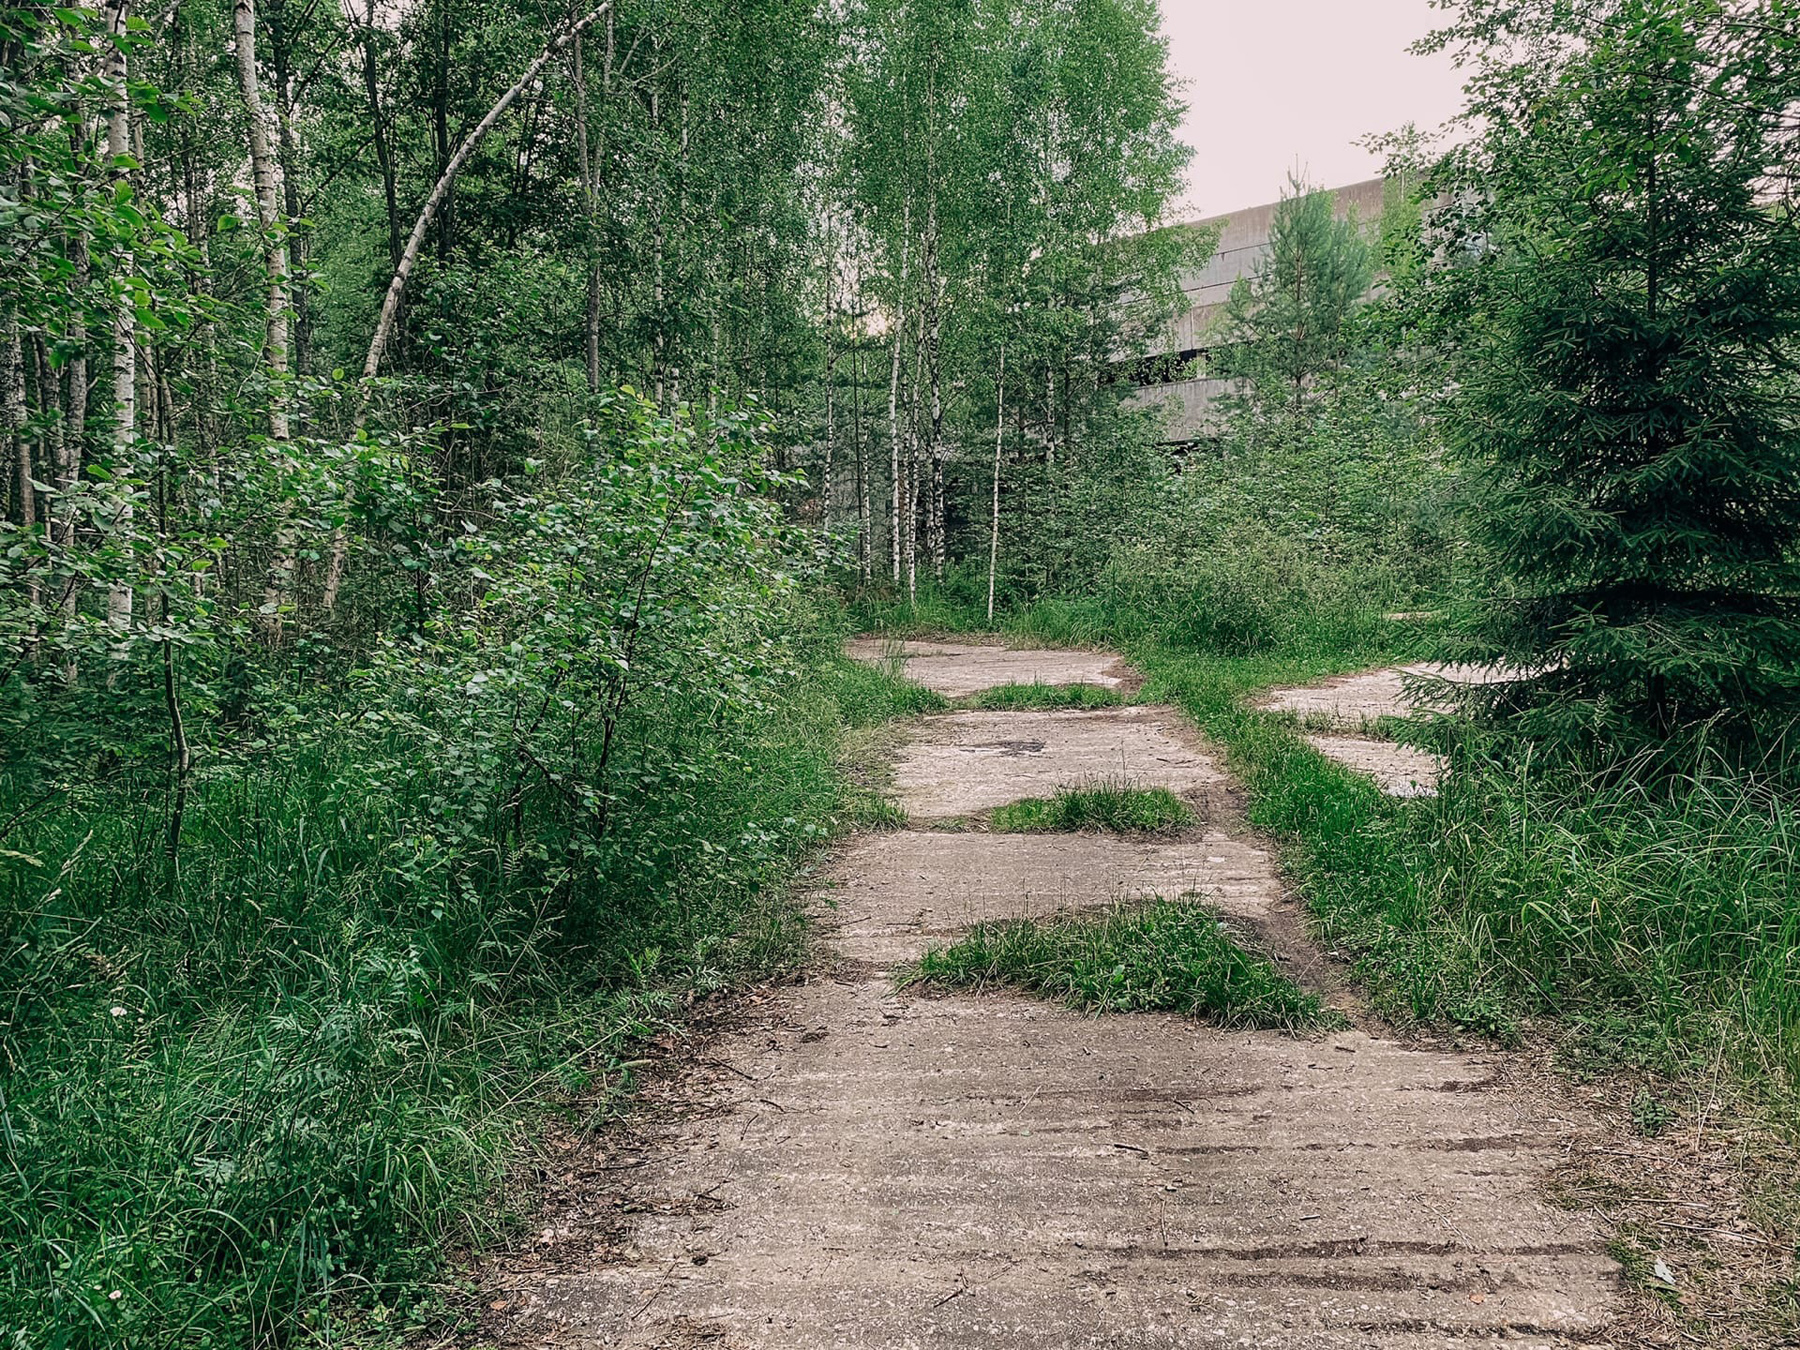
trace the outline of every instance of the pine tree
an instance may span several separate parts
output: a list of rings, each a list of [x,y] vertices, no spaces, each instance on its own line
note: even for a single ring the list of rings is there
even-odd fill
[[[1476,62],[1469,117],[1485,130],[1451,161],[1451,224],[1435,289],[1449,300],[1462,336],[1450,434],[1482,472],[1478,531],[1500,576],[1468,638],[1466,655],[1521,665],[1530,676],[1492,696],[1533,731],[1569,736],[1597,728],[1659,732],[1717,717],[1746,728],[1765,713],[1794,710],[1800,685],[1800,243],[1792,191],[1793,17],[1786,0],[1724,6],[1711,0],[1608,0],[1578,7],[1538,0],[1504,10],[1466,0],[1461,19],[1435,38]]]
[[[1338,219],[1330,191],[1312,188],[1292,177],[1272,218],[1269,249],[1253,276],[1234,285],[1222,318],[1220,367],[1224,375],[1246,381],[1246,394],[1265,409],[1300,410],[1317,378],[1336,366],[1345,356],[1345,325],[1373,281],[1373,252],[1354,219]]]

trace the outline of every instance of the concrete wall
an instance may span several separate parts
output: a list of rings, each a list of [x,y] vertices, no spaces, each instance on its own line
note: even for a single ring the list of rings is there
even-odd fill
[[[1268,249],[1276,203],[1268,203],[1193,223],[1202,227],[1222,225],[1219,243],[1207,264],[1186,274],[1181,281],[1189,305],[1151,355],[1206,351],[1215,341],[1212,328],[1236,281],[1253,275]],[[1170,405],[1176,412],[1167,432],[1169,441],[1184,441],[1204,433],[1212,403],[1226,386],[1224,381],[1205,379],[1144,387],[1137,397],[1139,402]],[[1375,179],[1333,190],[1335,213],[1340,220],[1353,214],[1366,226],[1375,227],[1384,211],[1385,180]]]
[[[1158,407],[1164,411],[1167,418],[1166,440],[1170,442],[1187,441],[1202,433],[1218,397],[1229,391],[1232,382],[1220,379],[1197,379],[1142,387],[1133,397],[1134,402]]]

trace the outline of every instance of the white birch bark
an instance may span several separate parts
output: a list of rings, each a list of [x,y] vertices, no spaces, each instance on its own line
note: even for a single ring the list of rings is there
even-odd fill
[[[135,291],[126,283],[135,269],[135,252],[125,247],[116,256],[118,282],[113,309],[112,335],[113,409],[112,445],[114,474],[128,474],[137,439]],[[107,45],[103,75],[108,87],[107,150],[115,183],[127,181],[130,150],[130,121],[127,58],[121,42],[129,16],[130,0],[109,0],[103,19],[107,33],[116,40]],[[134,609],[133,563],[127,565],[127,575],[109,586],[106,611],[109,625],[121,636],[130,630]],[[136,552],[130,537],[136,519],[129,484],[117,488],[112,522],[129,558]]]
[[[28,535],[36,531],[38,516],[32,448],[26,432],[26,343],[16,316],[9,307],[4,335],[0,337],[0,345],[3,349],[3,394],[0,399],[7,436],[12,445],[17,476],[16,500],[20,525]],[[41,597],[36,567],[27,572],[26,595],[28,605],[35,607]]]
[[[547,45],[460,144],[437,181],[417,219],[387,291],[379,319],[364,364],[363,377],[366,381],[375,377],[391,333],[399,302],[432,222],[466,163],[500,118],[561,49],[610,10],[612,0],[593,9]]]
[[[905,484],[902,471],[902,435],[899,418],[898,399],[905,320],[905,300],[909,255],[909,235],[903,225],[903,233],[899,291],[892,331],[892,359],[888,407],[891,438],[891,475],[892,493],[890,531],[890,559],[892,580],[896,586],[902,581],[901,537]]]
[[[987,605],[987,621],[991,626],[994,616],[1000,519],[1000,492],[1004,422],[1004,390],[1006,350],[1004,343],[1000,347],[998,374],[996,380],[996,427],[992,487]]]
[[[834,402],[834,385],[837,355],[834,338],[836,289],[834,248],[830,217],[828,213],[826,223],[825,287],[826,291],[825,318],[825,369],[824,392],[825,436],[822,490],[822,509],[825,528],[829,530],[833,520],[833,483],[835,439]]]
[[[262,240],[267,286],[264,359],[269,382],[268,431],[278,473],[285,476],[291,469],[288,458],[291,441],[290,378],[291,305],[286,221],[280,211],[281,192],[275,158],[271,148],[257,62],[255,0],[233,0],[235,54],[240,94],[245,108],[254,197]],[[262,624],[267,632],[280,632],[279,606],[291,592],[297,564],[293,521],[294,503],[283,498],[276,523],[274,555],[263,593]]]
[[[584,220],[589,255],[584,340],[587,380],[590,393],[598,393],[601,379],[599,333],[601,275],[596,242],[598,190],[595,165],[589,142],[589,116],[581,36],[577,34],[572,43],[573,80],[576,97],[576,121],[578,156],[582,185]]]
[[[915,363],[908,393],[908,445],[907,490],[903,540],[907,588],[909,603],[916,606],[917,593],[919,476],[921,443],[921,403],[925,338],[922,306],[918,316],[918,330],[914,343]]]
[[[463,140],[446,165],[415,222],[386,293],[362,372],[365,406],[368,394],[366,386],[378,373],[406,285],[431,225],[463,168],[495,124],[560,50],[610,10],[613,0],[606,0],[552,40]],[[334,534],[322,599],[326,613],[333,611],[347,564],[348,532],[341,526]]]

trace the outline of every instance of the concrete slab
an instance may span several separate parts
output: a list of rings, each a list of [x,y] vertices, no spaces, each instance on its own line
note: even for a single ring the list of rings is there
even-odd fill
[[[922,821],[966,816],[1021,799],[1052,796],[1057,788],[1095,780],[1122,782],[1139,787],[1163,787],[1180,794],[1196,794],[1225,782],[1225,776],[1212,759],[1194,747],[1192,736],[1175,708],[1134,706],[1082,711],[1042,712],[960,712],[922,719],[898,757],[893,778],[898,799],[910,818]]]
[[[1619,1273],[1588,1219],[1549,1207],[1537,1185],[1592,1121],[1506,1087],[1503,1057],[1424,1049],[1355,1030],[1306,1041],[1271,1033],[1227,1033],[1165,1015],[1086,1017],[1026,996],[898,992],[876,968],[913,957],[925,942],[981,918],[1099,905],[1132,893],[1201,889],[1223,910],[1257,921],[1286,904],[1268,856],[1221,812],[1213,826],[1178,840],[905,831],[851,840],[837,862],[830,921],[838,974],[761,996],[733,1029],[707,1042],[694,1070],[664,1081],[651,1118],[596,1145],[561,1183],[568,1202],[489,1281],[479,1343],[509,1347],[956,1350],[1413,1350],[1498,1342],[1541,1350],[1603,1346]],[[1167,708],[1077,713],[969,713],[924,720],[900,764],[900,788],[914,812],[966,813],[1101,773],[1191,792],[1222,785],[1222,774]]]
[[[861,836],[848,845],[835,870],[837,880],[820,920],[843,956],[881,966],[916,960],[929,945],[951,941],[961,931],[978,922],[1046,915],[1154,895],[1172,898],[1195,893],[1223,913],[1254,922],[1265,921],[1276,907],[1290,905],[1269,852],[1213,829],[1195,838],[1169,842],[1096,835],[1026,835],[905,831]]]
[[[1339,727],[1358,730],[1382,717],[1403,717],[1419,710],[1442,710],[1442,704],[1412,699],[1404,690],[1408,677],[1437,678],[1463,684],[1498,683],[1517,678],[1519,673],[1503,667],[1486,667],[1421,663],[1415,665],[1364,672],[1325,680],[1309,686],[1270,690],[1252,704],[1263,711],[1292,713],[1303,718],[1322,718]]]
[[[1162,1015],[1090,1019],[1022,996],[898,997],[883,980],[816,984],[785,996],[777,1014],[713,1047],[722,1071],[651,1134],[608,1162],[625,1194],[558,1220],[569,1250],[606,1252],[519,1287],[481,1331],[500,1344],[572,1347],[953,1347],[974,1350],[1243,1347],[1265,1350],[1411,1350],[1499,1340],[1522,1347],[1600,1346],[1617,1270],[1586,1221],[1543,1205],[1533,1186],[1577,1123],[1549,1117],[1501,1090],[1487,1058],[1418,1050],[1353,1032],[1305,1042],[1265,1033],[1227,1034]]]
[[[1442,757],[1416,748],[1368,738],[1312,734],[1305,738],[1319,752],[1359,773],[1373,777],[1386,795],[1401,797],[1435,796],[1445,762]]]
[[[863,638],[846,643],[847,655],[873,665],[897,664],[906,677],[949,698],[959,698],[1009,684],[1040,684],[1050,686],[1086,684],[1112,689],[1124,685],[1131,674],[1117,654],[1056,649],[1024,650],[987,645]]]

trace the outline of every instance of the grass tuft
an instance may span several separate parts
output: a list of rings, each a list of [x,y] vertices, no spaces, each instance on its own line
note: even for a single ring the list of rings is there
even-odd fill
[[[984,710],[1067,710],[1090,709],[1118,706],[1127,701],[1117,690],[1090,684],[1048,685],[1040,683],[1003,685],[983,691],[967,700],[967,707]]]
[[[1059,789],[1052,798],[1029,798],[997,808],[991,815],[991,826],[996,832],[1021,833],[1066,832],[1097,830],[1120,833],[1158,832],[1192,824],[1194,813],[1180,798],[1166,788],[1142,789],[1119,783],[1098,781]]]
[[[1100,914],[981,924],[952,946],[930,950],[902,981],[962,989],[1011,985],[1091,1012],[1169,1011],[1202,1018],[1228,1028],[1272,1028],[1301,1031],[1340,1025],[1341,1016],[1278,972],[1270,962],[1241,948],[1212,909],[1190,898],[1119,906]]]

